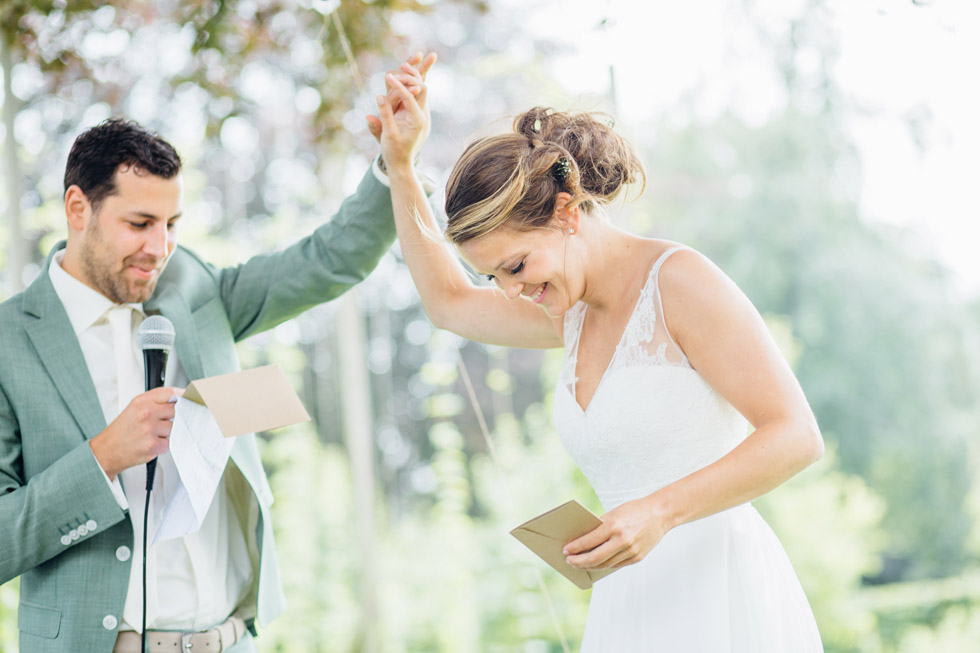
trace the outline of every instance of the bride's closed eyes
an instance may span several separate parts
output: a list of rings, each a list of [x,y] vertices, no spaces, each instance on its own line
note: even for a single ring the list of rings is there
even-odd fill
[[[522,260],[517,266],[509,271],[510,274],[513,275],[520,273],[524,266],[524,260]],[[495,275],[487,274],[486,277],[488,281],[493,282],[495,278]]]

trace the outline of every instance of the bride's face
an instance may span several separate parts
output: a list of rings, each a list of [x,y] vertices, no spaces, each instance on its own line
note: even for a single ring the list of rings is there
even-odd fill
[[[509,298],[530,301],[540,306],[551,316],[556,317],[563,314],[578,300],[581,293],[571,275],[571,259],[567,255],[568,241],[564,232],[557,228],[543,228],[530,231],[521,231],[504,226],[485,236],[466,242],[458,248],[462,257],[479,273],[494,281]]]

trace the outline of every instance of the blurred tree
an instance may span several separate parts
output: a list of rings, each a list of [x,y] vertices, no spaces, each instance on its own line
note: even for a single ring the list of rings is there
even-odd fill
[[[30,264],[44,254],[37,249],[45,234],[61,227],[60,222],[24,225],[22,211],[32,214],[37,207],[61,194],[56,178],[49,170],[61,170],[68,145],[80,130],[112,114],[131,117],[177,141],[178,150],[184,137],[198,148],[202,140],[215,149],[230,118],[245,117],[255,126],[251,132],[236,123],[224,132],[224,142],[247,138],[271,120],[279,122],[298,112],[298,119],[290,123],[295,143],[320,154],[330,144],[337,153],[352,145],[344,119],[362,81],[357,71],[358,61],[370,70],[380,69],[383,53],[402,51],[404,41],[391,27],[391,17],[400,12],[425,12],[433,5],[415,0],[379,0],[372,2],[329,0],[233,0],[142,2],[127,0],[112,3],[56,0],[13,0],[0,4],[0,58],[4,79],[4,165],[7,233],[5,288],[8,296],[24,286],[22,271],[31,274]],[[269,117],[270,93],[292,110]],[[255,212],[265,214],[271,209],[260,202]],[[457,0],[481,8],[481,0]]]

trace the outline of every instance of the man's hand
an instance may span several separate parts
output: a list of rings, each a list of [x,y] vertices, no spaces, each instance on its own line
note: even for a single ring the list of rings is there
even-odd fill
[[[424,129],[420,137],[419,145],[427,138],[431,122],[427,105],[423,92],[425,77],[437,58],[435,53],[431,52],[423,57],[422,52],[417,52],[410,57],[397,68],[386,72],[386,93],[385,100],[396,114],[401,110],[403,104],[398,89],[393,86],[391,80],[396,80],[402,84],[417,101],[426,118]],[[369,129],[373,136],[380,142],[382,130],[382,123],[378,116],[370,115],[366,117]]]
[[[175,413],[175,404],[171,397],[183,395],[183,391],[177,388],[161,387],[136,396],[115,420],[89,442],[96,459],[109,478],[113,479],[123,470],[147,462],[168,451],[172,423]]]

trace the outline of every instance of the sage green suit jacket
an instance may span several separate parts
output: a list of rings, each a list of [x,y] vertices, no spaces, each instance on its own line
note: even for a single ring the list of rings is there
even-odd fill
[[[86,441],[107,427],[78,341],[45,269],[28,289],[0,305],[0,583],[21,576],[18,626],[22,653],[109,653],[113,647],[124,604],[132,559],[121,561],[116,554],[119,547],[133,548],[134,535],[130,520],[116,502]],[[177,355],[190,380],[240,370],[234,343],[280,323],[319,303],[335,298],[368,275],[393,242],[395,233],[389,191],[368,171],[355,194],[345,201],[336,216],[309,236],[281,252],[260,255],[237,267],[218,270],[179,246],[144,309],[167,316],[175,325]],[[225,475],[253,555],[253,586],[240,612],[264,625],[285,609],[275,552],[269,510],[272,498],[253,434],[236,439]]]

